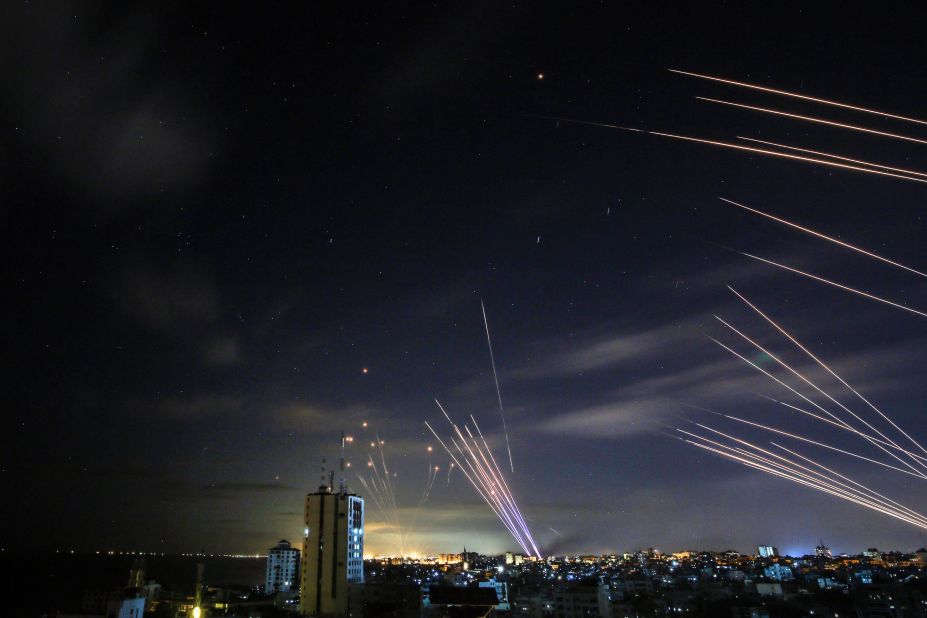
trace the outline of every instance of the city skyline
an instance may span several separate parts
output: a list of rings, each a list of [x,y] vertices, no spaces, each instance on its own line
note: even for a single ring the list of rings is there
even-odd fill
[[[902,468],[900,472],[830,450],[820,460],[920,514],[927,510],[918,459],[831,430],[792,408],[802,401],[710,340],[733,346],[735,324],[769,352],[736,348],[761,369],[777,370],[774,353],[822,385],[828,377],[728,289],[754,303],[923,445],[927,344],[924,184],[915,180],[927,167],[926,127],[866,110],[919,119],[927,76],[918,62],[922,7],[899,7],[892,15],[851,8],[837,20],[824,5],[776,8],[701,4],[662,10],[644,5],[560,7],[476,5],[317,10],[299,6],[257,16],[228,7],[81,6],[5,7],[0,160],[9,239],[10,347],[17,359],[8,375],[1,482],[8,501],[3,549],[189,551],[254,553],[302,536],[304,501],[339,464],[339,437],[346,431],[344,480],[366,502],[365,548],[369,555],[469,549],[496,554],[519,549],[507,526],[546,555],[609,553],[647,547],[746,549],[766,543],[787,554],[825,542],[839,554],[873,546],[911,550],[926,545],[918,516],[889,507],[893,516],[737,464],[673,438],[696,423],[769,442],[760,429],[731,426],[730,417],[779,428]],[[450,433],[438,400],[454,423],[479,427],[508,493],[498,518],[437,441]],[[725,78],[866,109],[833,108],[673,71]],[[844,156],[825,165],[763,154],[769,143]],[[772,108],[840,123],[841,128],[765,112]],[[782,269],[780,264],[867,293],[869,297]],[[859,401],[832,382],[826,388],[848,407]],[[735,143],[743,150],[684,140]]]

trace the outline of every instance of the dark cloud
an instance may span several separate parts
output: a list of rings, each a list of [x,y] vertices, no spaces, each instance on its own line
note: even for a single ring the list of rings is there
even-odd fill
[[[357,427],[364,419],[376,414],[373,409],[363,406],[344,408],[339,408],[309,403],[295,402],[274,407],[270,412],[269,421],[275,426],[284,430],[310,432],[317,431],[322,427],[331,427],[333,423]]]
[[[204,346],[203,353],[205,359],[208,363],[216,365],[233,365],[239,363],[242,359],[242,352],[240,344],[237,339],[230,337],[219,337],[211,340]]]
[[[67,3],[46,10],[26,4],[8,8],[3,29],[6,53],[0,71],[20,78],[3,80],[0,89],[10,108],[9,113],[16,119],[18,139],[31,158],[45,162],[45,174],[88,197],[84,204],[96,211],[106,213],[134,205],[167,190],[171,192],[201,179],[215,153],[217,130],[208,116],[206,100],[176,87],[185,80],[180,66],[164,63],[179,51],[164,39],[164,20],[153,14],[144,15],[127,11],[103,17],[104,10]],[[36,42],[41,40],[41,51],[37,51]]]
[[[127,313],[147,326],[165,330],[194,327],[213,322],[220,315],[218,293],[210,279],[202,272],[187,268],[170,272],[143,266],[126,271],[122,287],[118,293],[118,299]]]
[[[133,406],[133,410],[149,420],[173,422],[180,420],[190,420],[201,421],[234,414],[241,410],[244,404],[241,396],[230,394],[193,394],[186,396],[171,396],[153,401],[139,402]]]
[[[219,483],[203,486],[203,489],[210,492],[215,491],[221,492],[244,493],[256,492],[260,493],[267,492],[290,492],[297,491],[301,488],[289,486],[279,483],[232,482],[226,483]]]

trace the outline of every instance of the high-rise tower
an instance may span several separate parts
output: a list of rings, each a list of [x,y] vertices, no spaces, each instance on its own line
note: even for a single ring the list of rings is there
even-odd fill
[[[321,485],[317,492],[306,495],[304,525],[304,543],[301,561],[300,611],[305,616],[327,617],[339,617],[348,615],[348,583],[363,583],[364,502],[362,498],[348,491],[342,478],[336,490],[332,472],[327,485]],[[342,456],[342,474],[344,467],[344,461]],[[345,439],[342,435],[342,446]]]
[[[291,547],[290,543],[284,539],[268,551],[265,584],[265,594],[273,594],[279,592],[287,592],[296,588],[299,563],[299,550]]]

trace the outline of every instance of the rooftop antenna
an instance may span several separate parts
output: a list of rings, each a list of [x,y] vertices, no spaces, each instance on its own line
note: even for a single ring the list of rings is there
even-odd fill
[[[322,457],[321,464],[321,483],[320,488],[319,486],[320,491],[324,491],[327,486],[326,480],[327,482],[326,465],[326,459]],[[330,489],[330,486],[327,487]]]
[[[345,468],[345,446],[346,438],[345,433],[342,429],[340,444],[340,471],[339,490],[342,495],[346,493]]]

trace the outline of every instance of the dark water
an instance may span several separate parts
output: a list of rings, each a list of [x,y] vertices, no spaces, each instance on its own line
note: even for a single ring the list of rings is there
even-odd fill
[[[15,598],[22,599],[22,607],[6,608],[13,611],[12,616],[38,616],[45,612],[78,610],[81,604],[83,591],[89,588],[120,587],[126,584],[134,561],[140,558],[136,556],[93,554],[64,554],[40,552],[2,552],[0,556],[0,564],[10,584],[9,591],[16,591]],[[263,584],[266,565],[266,558],[240,558],[168,556],[144,556],[145,580],[154,579],[166,588],[179,588],[192,592],[196,579],[196,564],[201,561],[205,566],[205,580],[208,585],[239,585],[251,587]]]

